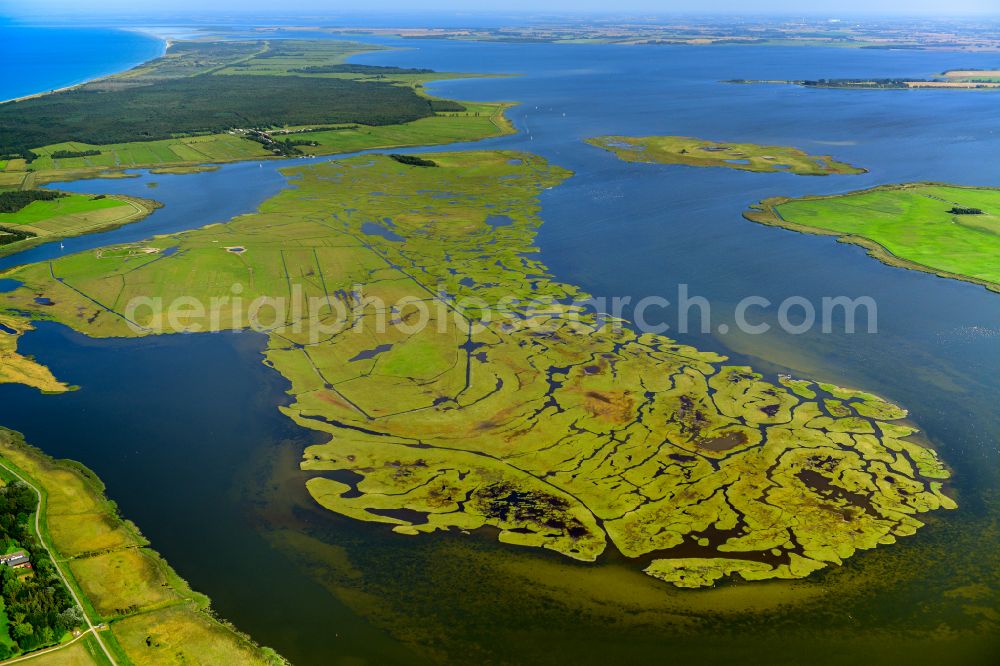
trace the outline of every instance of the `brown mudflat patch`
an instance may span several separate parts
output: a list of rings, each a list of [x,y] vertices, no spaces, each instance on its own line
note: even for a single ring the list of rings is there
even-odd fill
[[[699,439],[696,444],[700,448],[715,452],[727,451],[747,443],[747,437],[744,432],[736,431],[732,431],[715,437]]]

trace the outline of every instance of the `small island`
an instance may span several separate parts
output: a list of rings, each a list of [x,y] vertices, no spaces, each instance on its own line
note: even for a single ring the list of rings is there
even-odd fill
[[[881,186],[862,191],[830,196],[812,196],[795,199],[780,197],[766,199],[743,215],[749,220],[802,232],[838,236],[839,240],[863,246],[869,250],[870,255],[890,265],[933,273],[941,276],[980,284],[994,291],[1000,291],[1000,267],[996,260],[1000,252],[1000,188],[967,187],[930,183],[911,183]]]
[[[769,146],[747,143],[719,142],[684,136],[656,136],[638,137],[616,136],[600,136],[585,140],[590,144],[608,150],[624,161],[709,167],[723,167],[740,170],[770,173],[777,172],[819,176],[834,174],[851,175],[865,173],[865,169],[834,160],[831,156],[814,156],[796,148],[784,146]]]
[[[775,80],[731,79],[723,82],[737,84],[784,84],[812,88],[879,90],[939,89],[954,90],[984,90],[1000,88],[1000,70],[950,70],[931,78],[907,77],[885,78],[842,78],[806,80]]]

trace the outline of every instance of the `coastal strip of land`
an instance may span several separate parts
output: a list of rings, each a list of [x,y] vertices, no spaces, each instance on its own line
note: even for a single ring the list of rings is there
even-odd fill
[[[427,82],[482,75],[431,71],[423,68],[384,67],[346,63],[347,57],[381,47],[339,40],[245,40],[172,43],[164,56],[127,71],[68,90],[0,104],[0,188],[27,189],[50,182],[119,174],[128,168],[181,168],[237,161],[316,156],[370,149],[473,141],[514,132],[504,113],[512,104],[502,102],[462,102],[437,98],[424,91]]]
[[[781,172],[799,175],[820,176],[836,174],[851,175],[866,173],[865,169],[835,160],[832,156],[814,156],[794,147],[761,145],[749,143],[722,142],[684,136],[600,136],[587,139],[587,143],[611,152],[623,161],[645,163],[670,164],[705,167],[721,167],[744,171],[771,173]]]
[[[971,282],[1000,293],[1000,188],[974,187],[932,183],[886,184],[862,191],[835,195],[795,198],[777,197],[765,199],[743,215],[751,221],[806,233],[836,236],[838,240],[866,247],[871,256],[889,265],[932,273],[943,277]]]
[[[260,646],[212,614],[206,597],[193,591],[155,551],[132,523],[120,517],[116,505],[104,496],[104,486],[90,470],[76,462],[55,460],[24,443],[19,434],[0,428],[0,467],[38,493],[39,507],[33,518],[38,540],[48,551],[62,579],[83,612],[84,631],[40,655],[27,654],[34,663],[113,664],[237,663],[276,666],[286,663],[274,651]]]
[[[866,22],[798,19],[787,21],[775,19],[745,19],[730,21],[716,17],[710,20],[686,19],[678,21],[629,21],[588,23],[549,21],[533,25],[512,25],[500,27],[472,27],[450,28],[431,27],[289,26],[254,28],[262,36],[278,30],[289,30],[340,35],[366,34],[416,40],[433,39],[470,40],[504,43],[601,44],[709,47],[752,47],[785,46],[890,50],[914,50],[992,52],[1000,51],[1000,40],[989,26],[957,20],[918,25],[909,20]]]
[[[771,80],[735,79],[724,81],[724,83],[739,84],[776,84],[795,85],[807,88],[815,88],[849,90],[926,90],[931,89],[942,90],[994,90],[1000,88],[1000,77],[955,76],[945,72],[942,78],[844,78],[804,80],[787,80],[775,79]]]

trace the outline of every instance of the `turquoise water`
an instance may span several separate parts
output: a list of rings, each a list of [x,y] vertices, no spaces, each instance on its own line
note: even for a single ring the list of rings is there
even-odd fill
[[[0,18],[0,60],[3,64],[3,75],[0,79],[0,101],[52,90],[80,83],[126,69],[162,54],[164,50],[163,40],[141,33],[115,29],[91,28],[56,28],[21,26]]]
[[[953,67],[990,67],[992,55],[802,48],[561,46],[398,41],[411,50],[366,54],[359,62],[451,70],[522,73],[515,78],[434,83],[434,93],[460,99],[521,100],[511,114],[520,134],[474,145],[535,151],[576,174],[544,195],[539,246],[554,275],[600,296],[674,296],[681,282],[710,300],[721,322],[744,296],[874,296],[879,305],[879,334],[688,334],[682,340],[770,372],[790,373],[874,390],[904,404],[954,470],[960,510],[931,518],[917,536],[861,555],[798,586],[730,585],[722,593],[678,591],[644,576],[611,553],[595,565],[580,565],[555,555],[454,533],[411,538],[318,510],[305,493],[296,460],[315,435],[297,428],[278,412],[287,384],[261,364],[262,338],[249,334],[176,336],[142,341],[92,340],[47,323],[24,337],[23,349],[81,391],[48,397],[19,386],[0,386],[0,420],[52,455],[82,460],[105,480],[110,494],[192,586],[209,594],[221,615],[298,663],[413,663],[430,654],[460,663],[658,663],[668,659],[697,663],[962,664],[994,663],[1000,632],[989,611],[997,607],[1000,438],[1000,296],[976,286],[885,266],[851,245],[752,224],[740,216],[747,206],[766,196],[848,191],[886,182],[929,180],[1000,186],[1000,95],[985,93],[808,90],[787,86],[730,86],[719,80],[923,75]],[[218,172],[69,183],[64,189],[155,196],[166,205],[141,223],[8,257],[0,266],[202,226],[248,211],[287,184],[275,162],[224,165]],[[821,178],[625,163],[581,140],[595,135],[656,133],[795,146],[869,168],[868,175]],[[788,607],[754,607],[778,593],[818,595]],[[292,545],[285,530],[314,539]]]

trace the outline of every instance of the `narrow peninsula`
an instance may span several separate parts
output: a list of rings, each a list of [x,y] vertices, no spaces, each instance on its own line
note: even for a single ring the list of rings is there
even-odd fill
[[[967,70],[950,70],[932,78],[908,77],[880,78],[832,78],[797,80],[776,79],[772,80],[740,79],[728,80],[724,83],[743,84],[778,84],[795,85],[808,88],[820,88],[854,90],[925,90],[929,89],[948,90],[992,90],[1000,88],[1000,70]]]
[[[622,161],[645,163],[670,164],[705,167],[721,167],[747,171],[771,173],[778,172],[818,176],[836,174],[862,174],[867,170],[834,160],[831,156],[813,156],[797,148],[782,146],[769,146],[747,143],[719,142],[684,136],[653,136],[639,137],[617,136],[600,136],[585,140],[590,144],[612,152]]]

